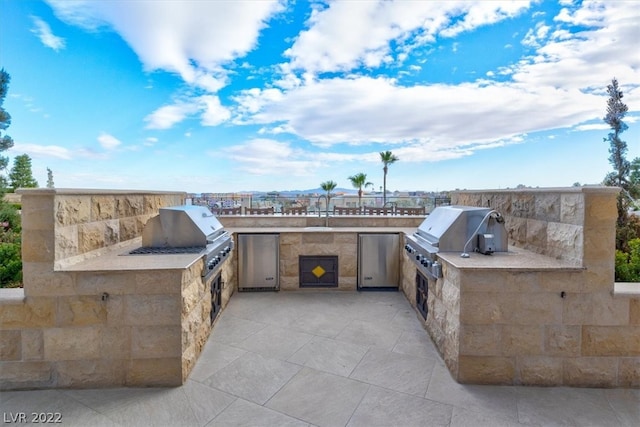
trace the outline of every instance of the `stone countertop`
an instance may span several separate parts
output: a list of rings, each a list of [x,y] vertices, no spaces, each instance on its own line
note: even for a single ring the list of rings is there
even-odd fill
[[[57,266],[56,271],[77,272],[103,272],[126,271],[161,270],[179,270],[186,269],[192,266],[195,262],[201,258],[202,254],[185,254],[129,255],[129,251],[142,247],[139,239],[126,245],[110,248],[97,256],[73,262],[67,262],[61,265]]]
[[[486,255],[472,251],[469,258],[462,258],[459,252],[441,252],[437,254],[441,259],[456,268],[463,270],[509,270],[532,271],[549,271],[547,270],[580,271],[585,269],[583,267],[567,261],[558,259],[543,255],[520,248],[510,246],[507,252],[496,252],[490,255]]]
[[[415,232],[417,228],[397,227],[357,227],[353,226],[343,227],[321,227],[262,227],[258,228],[254,227],[225,227],[225,230],[234,233],[260,234],[277,233],[384,233],[398,233],[411,234]]]

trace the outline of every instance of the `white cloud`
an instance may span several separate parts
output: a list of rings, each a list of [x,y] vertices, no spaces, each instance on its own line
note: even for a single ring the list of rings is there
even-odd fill
[[[174,125],[182,121],[189,116],[197,112],[198,108],[196,104],[185,102],[179,102],[175,104],[163,106],[156,110],[145,118],[144,120],[147,124],[146,129],[169,129]]]
[[[320,161],[311,158],[312,154],[294,148],[288,143],[267,139],[257,138],[246,142],[246,143],[229,147],[223,150],[222,153],[230,158],[239,164],[242,171],[253,175],[305,176],[321,165]],[[210,154],[215,158],[219,158],[221,151],[217,151]]]
[[[373,143],[409,144],[415,148],[417,140],[422,148],[434,151],[472,144],[487,143],[532,131],[566,126],[591,119],[601,100],[597,97],[577,91],[569,91],[545,87],[533,91],[517,85],[468,83],[459,85],[419,85],[408,87],[400,86],[393,79],[362,77],[347,79],[339,78],[314,82],[287,92],[280,100],[271,103],[262,99],[260,91],[246,92],[241,100],[251,106],[262,105],[261,109],[247,119],[262,124],[286,124],[289,131],[320,146],[327,146],[342,143],[359,145]]]
[[[58,17],[68,23],[92,30],[104,27],[111,28],[121,36],[136,53],[147,70],[163,70],[177,73],[189,84],[214,92],[226,84],[226,73],[222,67],[230,61],[243,56],[255,47],[260,30],[264,28],[269,18],[283,9],[281,2],[276,0],[253,1],[248,8],[246,2],[216,1],[183,1],[177,0],[116,2],[112,1],[68,0],[47,0]]]
[[[203,105],[202,121],[202,125],[207,126],[215,126],[229,120],[231,115],[228,109],[222,106],[218,97],[211,95],[207,95],[200,97],[200,101]]]
[[[199,114],[202,126],[216,126],[230,119],[231,115],[230,111],[220,103],[220,99],[214,95],[204,95],[200,96],[182,99],[171,105],[164,105],[147,116],[144,120],[147,124],[146,129],[168,129],[188,118]]]
[[[39,17],[31,16],[32,20],[35,26],[31,31],[36,34],[42,43],[46,46],[56,51],[64,49],[65,45],[65,40],[62,38],[54,35],[49,25]]]
[[[106,150],[112,150],[116,148],[122,144],[120,140],[109,134],[105,133],[101,133],[98,137],[97,139],[100,145]]]
[[[29,143],[17,143],[9,150],[12,152],[18,154],[23,154],[25,153],[34,158],[47,158],[49,157],[67,160],[72,159],[72,152],[67,148],[54,145],[41,145]]]
[[[158,138],[154,137],[148,137],[143,144],[143,145],[148,146],[152,146],[156,144],[159,141]]]
[[[326,9],[313,11],[308,21],[309,29],[300,33],[291,48],[286,51],[285,55],[291,58],[292,69],[301,69],[314,73],[328,71],[348,71],[360,66],[376,67],[392,59],[390,42],[395,41],[404,46],[397,56],[406,55],[406,51],[423,44],[433,42],[437,36],[453,37],[459,33],[515,16],[529,7],[530,1],[513,2],[509,1],[476,1],[416,2],[400,0],[401,1],[339,1],[330,3]]]
[[[472,82],[453,85],[423,83],[404,87],[392,78],[355,76],[326,79],[302,78],[294,85],[277,89],[247,89],[236,97],[238,122],[261,124],[263,133],[289,132],[323,147],[339,144],[364,145],[373,143],[392,144],[394,152],[402,150],[407,161],[418,161],[462,155],[495,144],[513,144],[518,136],[536,131],[567,128],[601,118],[606,104],[604,89],[614,75],[619,78],[628,105],[640,105],[640,52],[637,48],[637,23],[640,19],[640,10],[629,2],[605,3],[606,11],[599,5],[584,1],[579,9],[563,12],[563,19],[578,25],[599,24],[574,34],[539,23],[532,33],[538,47],[532,56],[523,58],[512,66],[487,73],[489,78],[495,75],[506,76],[507,81],[497,82],[486,78]],[[353,49],[348,61],[333,61],[330,65],[335,67],[357,61],[363,50]],[[322,20],[315,15],[310,32]],[[329,13],[330,8],[316,14]],[[308,62],[309,67],[320,63]]]

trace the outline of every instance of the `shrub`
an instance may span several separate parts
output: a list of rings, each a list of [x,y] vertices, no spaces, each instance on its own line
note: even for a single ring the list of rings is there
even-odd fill
[[[627,253],[616,249],[615,258],[615,280],[623,282],[640,282],[640,238],[635,238],[628,241],[629,250]]]

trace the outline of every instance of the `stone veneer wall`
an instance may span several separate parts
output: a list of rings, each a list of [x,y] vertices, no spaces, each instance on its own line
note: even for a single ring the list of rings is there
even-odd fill
[[[0,389],[64,387],[92,387],[122,385],[164,385],[181,384],[185,374],[182,361],[184,345],[187,360],[193,359],[201,346],[203,335],[208,334],[207,325],[198,330],[189,320],[204,313],[208,291],[198,286],[201,264],[196,263],[186,273],[182,271],[74,272],[56,271],[58,267],[99,254],[111,247],[123,244],[139,236],[147,219],[156,214],[160,207],[183,204],[185,193],[82,190],[22,190],[23,260],[24,289],[0,289]]]
[[[617,189],[583,186],[582,188],[457,192],[452,195],[453,204],[494,207],[505,215],[511,244],[566,262],[567,268],[554,269],[534,268],[503,269],[497,268],[458,268],[447,262],[443,261],[444,279],[430,282],[429,313],[425,324],[454,378],[463,383],[589,386],[604,387],[640,387],[640,298],[632,294],[623,296],[614,294],[614,247]],[[415,292],[415,284],[405,281],[405,293]]]

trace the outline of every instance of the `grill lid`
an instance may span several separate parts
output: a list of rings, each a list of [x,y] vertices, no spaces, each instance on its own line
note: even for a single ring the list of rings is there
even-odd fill
[[[204,206],[184,205],[171,207],[159,208],[159,214],[148,221],[142,233],[142,246],[147,247],[203,247],[212,242],[221,235],[225,233],[222,225],[214,215]]]
[[[465,206],[444,206],[435,208],[420,225],[414,236],[442,252],[463,251],[465,244],[474,232],[481,233],[493,233],[499,247],[498,251],[507,251],[507,235],[503,225],[490,218],[483,223],[482,227],[478,228],[485,216],[491,212],[491,208],[485,208]]]

